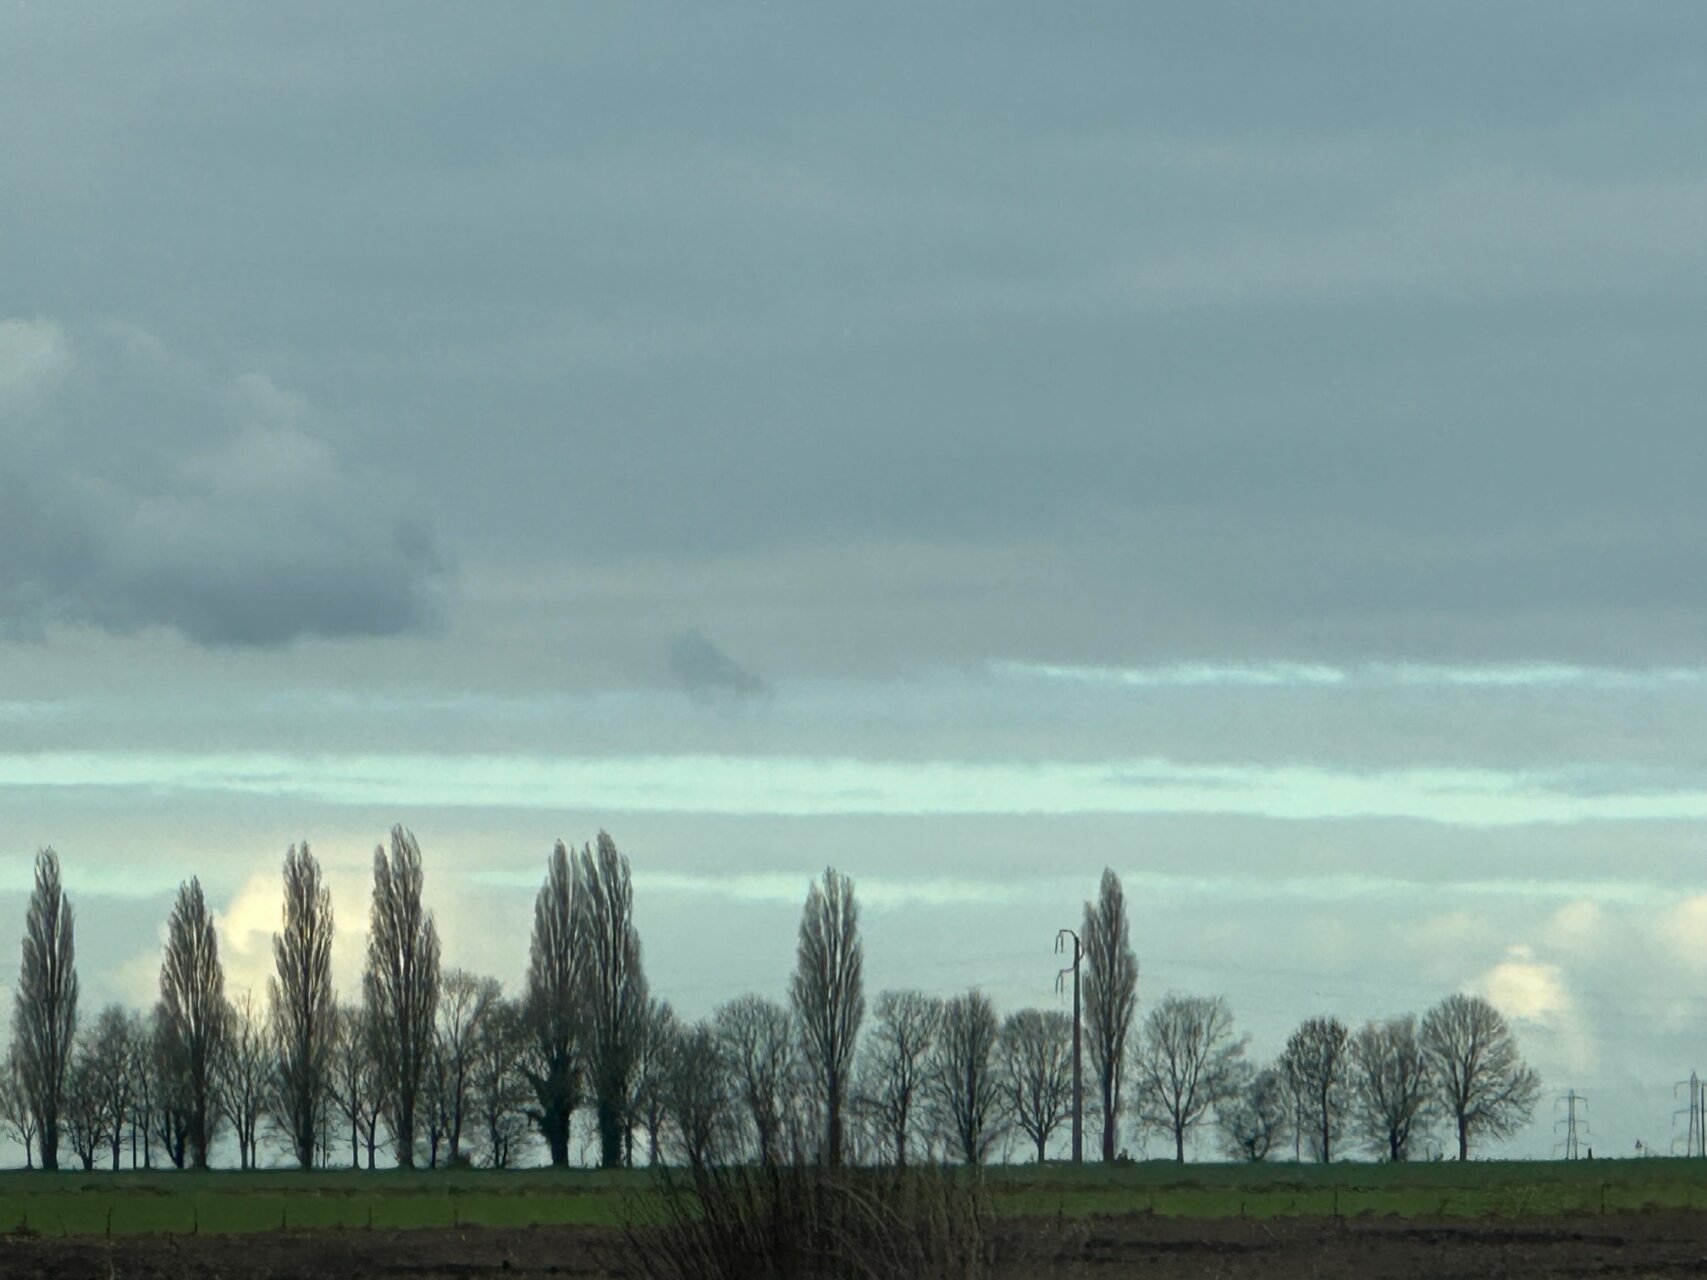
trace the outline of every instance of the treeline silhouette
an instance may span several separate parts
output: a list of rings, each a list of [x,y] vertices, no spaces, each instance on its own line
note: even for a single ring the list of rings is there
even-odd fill
[[[363,1165],[512,1167],[543,1151],[553,1167],[570,1165],[577,1115],[586,1117],[603,1167],[677,1163],[692,1167],[986,1162],[1017,1150],[1042,1162],[1074,1113],[1074,1024],[1062,1010],[1024,1009],[1003,1015],[977,988],[945,999],[914,990],[881,992],[867,1008],[855,885],[832,867],[808,889],[787,1002],[748,993],[689,1023],[649,990],[634,915],[629,863],[606,832],[577,851],[556,844],[536,899],[524,988],[507,996],[498,980],[443,966],[434,918],[422,905],[422,851],[402,826],[374,855],[367,951],[359,998],[339,998],[332,985],[332,899],[307,843],[290,847],[282,866],[283,909],[265,998],[227,998],[214,921],[197,878],[181,885],[168,921],[157,1004],[145,1013],[111,1003],[87,1021],[80,1015],[73,914],[52,849],[37,855],[0,1096],[0,1121],[23,1147],[27,1167],[57,1168],[67,1149],[84,1168],[205,1168],[221,1134],[230,1133],[242,1169],[259,1167],[262,1146],[304,1168]],[[1330,1015],[1305,1019],[1272,1064],[1251,1063],[1224,998],[1168,994],[1138,1018],[1138,972],[1120,880],[1107,870],[1082,919],[1084,1122],[1107,1162],[1121,1157],[1121,1133],[1166,1137],[1182,1162],[1193,1134],[1211,1128],[1229,1159],[1334,1159],[1348,1148],[1397,1162],[1415,1154],[1429,1133],[1448,1131],[1462,1160],[1477,1142],[1509,1136],[1529,1120],[1541,1086],[1500,1013],[1479,996],[1450,995],[1426,1014],[1371,1022],[1354,1032]]]

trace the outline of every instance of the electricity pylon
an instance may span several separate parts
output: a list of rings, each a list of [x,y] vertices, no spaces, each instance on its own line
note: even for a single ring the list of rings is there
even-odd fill
[[[1579,1109],[1586,1110],[1587,1098],[1572,1089],[1556,1100],[1556,1107],[1562,1103],[1567,1109],[1565,1118],[1555,1122],[1555,1132],[1564,1127],[1565,1135],[1562,1144],[1564,1160],[1576,1160],[1580,1158],[1579,1139],[1579,1128],[1585,1132],[1588,1127],[1586,1118],[1579,1120]]]
[[[1674,1094],[1685,1087],[1689,1088],[1689,1103],[1687,1108],[1682,1108],[1674,1112],[1674,1124],[1677,1118],[1687,1116],[1687,1127],[1685,1137],[1685,1155],[1691,1157],[1707,1155],[1707,1080],[1703,1080],[1693,1071],[1688,1081],[1679,1081],[1674,1087]],[[1672,1147],[1675,1153],[1675,1137]]]

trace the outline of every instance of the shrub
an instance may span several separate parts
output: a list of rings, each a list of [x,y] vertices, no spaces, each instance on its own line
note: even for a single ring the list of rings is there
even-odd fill
[[[625,1231],[629,1263],[654,1280],[977,1280],[988,1273],[994,1249],[986,1229],[990,1217],[985,1187],[977,1173],[930,1168],[839,1169],[805,1162],[770,1166],[720,1166],[661,1172],[657,1183],[659,1220],[643,1224],[632,1213]]]

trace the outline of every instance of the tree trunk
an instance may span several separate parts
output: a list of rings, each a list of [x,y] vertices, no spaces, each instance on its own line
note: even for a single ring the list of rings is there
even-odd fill
[[[407,1100],[399,1107],[398,1126],[394,1142],[397,1167],[404,1169],[413,1169],[415,1161],[414,1144],[414,1117],[412,1100]]]
[[[546,1117],[546,1122],[541,1127],[545,1132],[550,1154],[550,1162],[553,1168],[566,1168],[568,1164],[568,1125],[559,1122],[556,1116]]]
[[[57,1116],[50,1115],[43,1118],[40,1136],[41,1166],[44,1171],[53,1172],[58,1170],[58,1133]]]
[[[1115,1160],[1118,1119],[1114,1104],[1112,1080],[1106,1073],[1102,1082],[1103,1124],[1102,1147],[1102,1159],[1104,1163],[1111,1163]]]
[[[1468,1125],[1465,1117],[1461,1116],[1457,1119],[1458,1143],[1459,1152],[1458,1158],[1461,1163],[1468,1160]]]
[[[842,1127],[840,1085],[838,1080],[830,1079],[827,1094],[827,1161],[831,1167],[840,1167],[842,1160]]]
[[[1183,1142],[1184,1131],[1183,1127],[1175,1127],[1176,1151],[1176,1162],[1182,1164],[1185,1162]]]
[[[1039,1165],[1043,1164],[1046,1158],[1046,1136],[1040,1133],[1036,1136],[1037,1156],[1037,1161]]]
[[[616,1107],[602,1098],[596,1105],[597,1124],[599,1130],[601,1153],[601,1167],[607,1169],[620,1168],[622,1163],[622,1128],[621,1117]]]

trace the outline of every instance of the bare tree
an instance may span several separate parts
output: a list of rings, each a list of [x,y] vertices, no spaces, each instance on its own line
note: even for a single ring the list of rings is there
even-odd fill
[[[851,881],[832,868],[826,868],[821,885],[815,882],[809,891],[799,929],[796,967],[790,990],[805,1059],[824,1110],[824,1157],[832,1167],[842,1164],[845,1095],[865,1005],[863,990],[863,949],[858,932],[858,910]]]
[[[1092,1068],[1096,1075],[1099,1109],[1102,1119],[1102,1158],[1106,1162],[1114,1161],[1122,1103],[1122,1089],[1127,1058],[1127,1042],[1137,1003],[1138,963],[1130,942],[1126,905],[1120,881],[1112,870],[1104,869],[1096,902],[1086,902],[1081,933],[1084,956],[1084,1022]]]
[[[87,1058],[90,1086],[99,1098],[112,1169],[118,1171],[126,1126],[131,1124],[135,1098],[143,1071],[140,1021],[118,1004],[109,1004],[102,1009],[94,1024],[85,1034],[82,1052]]]
[[[1048,1143],[1055,1130],[1070,1117],[1072,1097],[1071,1048],[1072,1021],[1064,1012],[1027,1009],[1010,1014],[1002,1024],[1001,1049],[1006,1107],[1016,1126],[1035,1144],[1038,1163],[1046,1160]]]
[[[108,1119],[100,1084],[88,1045],[80,1044],[74,1055],[65,1090],[62,1109],[63,1133],[85,1172],[93,1169],[96,1156],[108,1143]]]
[[[722,1155],[731,1132],[734,1115],[734,1101],[729,1069],[712,1026],[704,1021],[671,1030],[666,1058],[668,1065],[663,1075],[665,1107],[681,1157],[694,1169],[702,1169]]]
[[[486,1162],[493,1168],[509,1168],[526,1140],[529,1119],[527,1107],[530,1099],[538,1094],[520,1063],[530,1045],[537,1046],[537,1028],[532,1015],[511,1001],[499,1001],[482,1019],[473,1044],[470,1079],[472,1111],[480,1144],[484,1149]]]
[[[1231,1158],[1254,1162],[1264,1161],[1283,1139],[1288,1127],[1291,1108],[1286,1081],[1280,1070],[1274,1067],[1265,1067],[1242,1081],[1232,1094],[1218,1105],[1216,1113],[1223,1140],[1223,1149]]]
[[[461,969],[451,969],[443,977],[432,1064],[436,1118],[435,1129],[442,1135],[450,1164],[458,1163],[462,1153],[462,1142],[470,1111],[470,1087],[476,1043],[484,1021],[502,1000],[502,989],[497,979],[477,976]],[[429,1162],[436,1165],[436,1142]]]
[[[1372,1150],[1394,1162],[1406,1160],[1414,1137],[1427,1125],[1432,1098],[1432,1085],[1414,1014],[1366,1024],[1353,1036],[1350,1046],[1354,1128]]]
[[[1186,1138],[1239,1083],[1246,1042],[1234,1039],[1231,1012],[1223,998],[1184,996],[1170,993],[1146,1016],[1132,1060],[1137,1120],[1141,1127],[1165,1134],[1173,1140],[1176,1161],[1184,1163]]]
[[[152,1140],[158,1140],[167,1159],[174,1168],[182,1169],[185,1164],[189,1138],[191,1106],[187,1083],[188,1071],[183,1058],[183,1047],[168,1023],[163,1004],[158,1002],[147,1020],[146,1066],[142,1096],[146,1101],[145,1109],[153,1120],[148,1132]]]
[[[648,990],[642,966],[641,944],[633,922],[632,889],[629,864],[606,831],[599,832],[596,851],[585,846],[578,855],[574,908],[580,920],[578,931],[585,965],[582,975],[588,1066],[599,1133],[602,1168],[621,1167],[630,1097],[648,1003]]]
[[[661,1141],[668,1104],[669,1074],[673,1064],[673,1052],[678,1036],[678,1027],[671,1003],[649,997],[647,1013],[643,1021],[635,1068],[635,1077],[629,1100],[629,1112],[625,1124],[625,1164],[633,1166],[633,1134],[636,1126],[646,1129],[648,1162],[655,1166],[661,1162]]]
[[[1530,1120],[1540,1089],[1540,1077],[1521,1059],[1515,1039],[1502,1014],[1483,997],[1455,993],[1439,1003],[1424,1018],[1419,1039],[1429,1064],[1439,1105],[1455,1124],[1459,1160],[1467,1160],[1472,1139],[1509,1137]]]
[[[178,1073],[176,1093],[183,1108],[189,1158],[193,1168],[205,1170],[220,1116],[217,1069],[228,1031],[228,1013],[213,914],[208,909],[198,878],[193,878],[181,887],[168,922],[168,932],[160,978],[160,1017],[167,1048],[166,1062]]]
[[[873,1008],[873,1026],[860,1051],[858,1080],[861,1105],[882,1133],[896,1167],[907,1165],[910,1143],[921,1127],[932,1062],[943,1018],[943,1000],[916,990],[880,992]]]
[[[988,997],[976,990],[946,1000],[929,1072],[931,1107],[940,1128],[966,1165],[981,1165],[1004,1131],[1002,1079],[997,1058],[999,1024],[995,1008]]]
[[[333,1040],[327,1091],[342,1120],[349,1123],[352,1168],[361,1168],[361,1155],[365,1148],[368,1169],[374,1168],[379,1114],[383,1111],[382,1084],[372,1052],[374,1038],[366,1028],[369,1016],[364,1006],[335,1003],[333,1007]]]
[[[420,849],[413,835],[398,825],[392,829],[390,858],[383,847],[375,848],[374,879],[367,966],[364,976],[364,1000],[368,1015],[367,1024],[397,1165],[414,1168],[418,1103],[431,1051],[440,984],[440,945],[433,916],[421,906],[423,875]]]
[[[244,990],[227,1007],[228,1033],[217,1062],[218,1094],[225,1116],[231,1122],[239,1149],[240,1170],[257,1168],[260,1121],[274,1086],[275,1049],[270,1032],[251,991]]]
[[[154,1028],[149,1015],[135,1010],[127,1010],[126,1015],[130,1076],[129,1101],[125,1118],[130,1150],[130,1169],[152,1168],[152,1129],[157,1085],[151,1065]]]
[[[537,1103],[534,1119],[547,1145],[553,1167],[567,1166],[572,1116],[581,1103],[583,1064],[580,1048],[582,1013],[580,919],[574,909],[574,878],[566,845],[558,841],[549,860],[546,879],[536,897],[524,1009],[532,1040],[525,1067]]]
[[[37,1117],[22,1083],[22,1073],[18,1060],[17,1047],[15,1041],[0,1068],[0,1126],[25,1149],[27,1169],[33,1169],[35,1144],[38,1131]]]
[[[1281,1058],[1282,1068],[1300,1102],[1299,1129],[1308,1139],[1317,1158],[1325,1164],[1332,1160],[1333,1146],[1342,1131],[1349,1099],[1349,1032],[1335,1017],[1318,1016],[1306,1020],[1290,1037]]]
[[[58,855],[50,847],[39,852],[35,861],[34,884],[26,917],[19,982],[15,993],[13,1035],[20,1086],[36,1119],[42,1168],[57,1170],[61,1110],[68,1081],[76,1030],[79,986],[76,972],[73,911],[63,892]]]
[[[788,1010],[776,1002],[751,993],[720,1006],[714,1014],[714,1024],[740,1100],[753,1133],[761,1166],[772,1166],[780,1159],[786,1095],[793,1084],[797,1069],[795,1029]]]
[[[276,1038],[275,1084],[270,1101],[273,1118],[287,1139],[299,1168],[313,1167],[323,1117],[326,1112],[335,1027],[335,1001],[330,964],[334,922],[330,892],[322,882],[320,869],[306,842],[289,848],[283,866],[283,931],[272,936],[276,975],[267,982],[270,1019]]]

